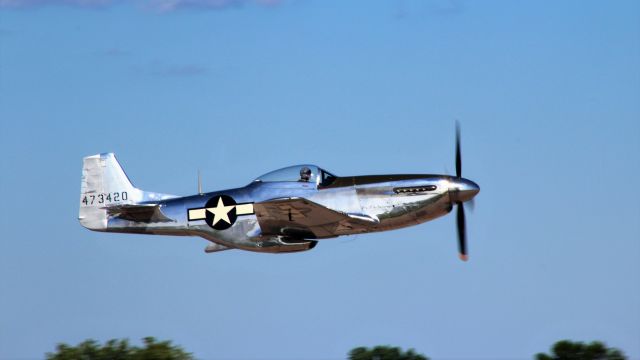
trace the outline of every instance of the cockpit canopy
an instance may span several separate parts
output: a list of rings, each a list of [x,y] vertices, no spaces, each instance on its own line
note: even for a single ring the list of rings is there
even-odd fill
[[[323,186],[327,186],[333,182],[336,176],[317,166],[309,164],[304,164],[302,165],[296,165],[276,170],[263,175],[253,180],[256,182],[307,182]]]

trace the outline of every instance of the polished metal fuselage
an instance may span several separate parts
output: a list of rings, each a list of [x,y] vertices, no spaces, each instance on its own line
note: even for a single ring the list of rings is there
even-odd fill
[[[315,241],[325,238],[396,229],[419,224],[442,216],[450,212],[454,203],[468,200],[459,194],[478,186],[469,180],[443,175],[375,175],[371,176],[339,177],[332,185],[324,187],[316,183],[294,182],[267,182],[255,181],[244,187],[182,197],[174,197],[152,202],[159,205],[162,212],[170,221],[142,223],[114,217],[109,219],[105,231],[186,236],[199,236],[220,245],[220,249],[233,248],[262,252],[286,252],[308,250]],[[347,227],[338,229],[329,236],[315,236],[290,243],[283,236],[263,235],[256,214],[238,216],[232,226],[224,230],[217,230],[208,225],[204,220],[188,221],[188,209],[201,208],[212,198],[219,195],[231,196],[238,203],[257,203],[279,198],[303,198],[337,212],[372,219],[368,225],[352,229]]]

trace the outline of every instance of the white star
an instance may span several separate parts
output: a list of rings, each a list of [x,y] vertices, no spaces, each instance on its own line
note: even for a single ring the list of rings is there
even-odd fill
[[[211,226],[213,226],[221,220],[227,222],[225,223],[232,224],[227,214],[232,210],[234,206],[226,206],[220,196],[217,206],[213,208],[208,208],[205,210],[215,215]]]

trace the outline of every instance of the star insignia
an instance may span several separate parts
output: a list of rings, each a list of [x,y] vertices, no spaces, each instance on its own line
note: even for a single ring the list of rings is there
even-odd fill
[[[254,214],[253,203],[236,203],[234,199],[227,195],[218,195],[208,199],[204,207],[187,209],[188,221],[205,220],[209,226],[217,230],[224,230],[230,227],[235,223],[237,216]]]
[[[220,197],[217,204],[215,208],[206,208],[206,211],[211,213],[214,215],[214,219],[212,223],[212,226],[217,224],[219,221],[223,221],[229,224],[231,224],[228,214],[234,207],[234,205],[226,206],[223,201],[222,197]]]

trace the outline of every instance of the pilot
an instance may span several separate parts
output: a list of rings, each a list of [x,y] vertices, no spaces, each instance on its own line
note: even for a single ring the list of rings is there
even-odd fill
[[[302,167],[300,171],[300,179],[299,181],[303,182],[307,182],[310,180],[312,172],[311,171],[308,167],[304,166],[306,167]]]

